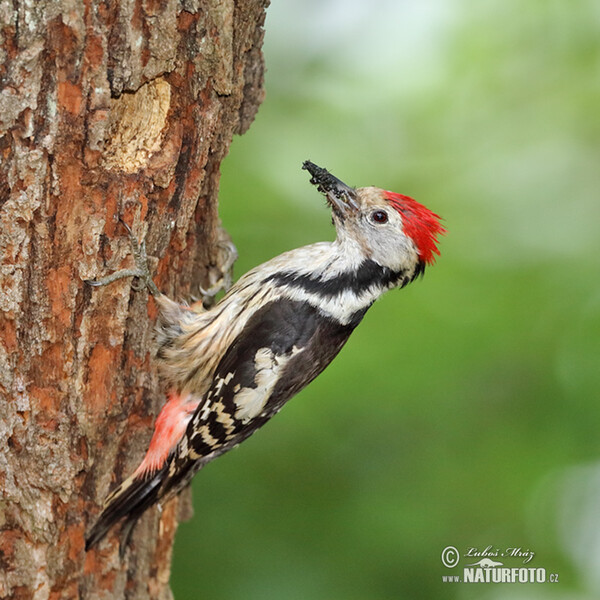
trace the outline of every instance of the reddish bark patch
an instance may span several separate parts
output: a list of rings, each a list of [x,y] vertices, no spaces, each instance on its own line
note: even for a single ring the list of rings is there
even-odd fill
[[[69,285],[73,279],[70,271],[70,267],[66,265],[50,271],[46,279],[51,305],[52,315],[65,327],[69,327],[71,320],[71,315],[72,311],[68,301],[70,297],[69,290]]]
[[[17,344],[16,326],[15,321],[11,318],[9,313],[0,314],[0,330],[2,333],[2,343],[8,354],[16,350]]]
[[[157,319],[158,315],[158,308],[156,303],[153,298],[150,298],[150,300],[147,307],[148,316],[151,322],[153,322]]]
[[[178,31],[187,31],[197,22],[198,18],[198,14],[194,14],[186,11],[182,11],[178,17]]]
[[[104,50],[102,44],[102,40],[100,36],[89,35],[87,36],[86,57],[90,69],[95,69],[101,66],[104,58]]]
[[[100,413],[110,405],[114,390],[110,389],[113,378],[116,360],[120,349],[108,347],[101,343],[97,343],[93,349],[90,356],[89,361],[88,392],[86,400],[89,407],[96,413]]]
[[[53,388],[32,386],[30,390],[30,395],[35,401],[36,406],[40,409],[41,412],[46,412],[49,414],[55,413],[59,406],[62,395],[57,389]]]
[[[84,550],[85,543],[84,540],[84,527],[80,524],[74,524],[67,528],[66,534],[69,543],[68,558],[74,562],[78,562]]]
[[[71,114],[76,115],[80,113],[82,102],[82,94],[81,89],[78,85],[74,84],[69,81],[62,81],[58,83],[58,104]]]
[[[109,193],[104,195],[104,201],[106,213],[106,217],[104,230],[107,236],[112,237],[115,235],[115,231],[118,223],[118,219],[115,219],[118,210],[117,199],[116,195]]]
[[[69,582],[65,583],[60,581],[50,593],[49,600],[60,600],[64,598],[80,598],[79,587],[78,582]]]
[[[32,361],[31,378],[31,383],[45,389],[49,385],[58,385],[65,380],[65,362],[70,358],[65,355],[67,351],[61,339],[55,343],[48,345],[44,350],[42,355],[34,357]]]

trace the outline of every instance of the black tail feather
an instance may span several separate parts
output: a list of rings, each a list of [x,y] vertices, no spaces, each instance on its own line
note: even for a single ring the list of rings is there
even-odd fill
[[[138,477],[132,475],[126,480],[107,498],[102,512],[98,520],[86,535],[86,551],[91,548],[104,538],[110,529],[121,520],[126,519],[121,540],[121,553],[123,553],[129,539],[132,529],[139,518],[147,509],[158,501],[162,495],[161,490],[163,482],[168,472],[168,462],[163,468],[149,475]]]

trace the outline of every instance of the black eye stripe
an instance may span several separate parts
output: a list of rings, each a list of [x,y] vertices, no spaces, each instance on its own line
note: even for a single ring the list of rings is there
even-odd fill
[[[385,211],[381,210],[375,210],[371,215],[371,220],[376,223],[378,224],[382,224],[387,222],[388,220],[388,215]]]

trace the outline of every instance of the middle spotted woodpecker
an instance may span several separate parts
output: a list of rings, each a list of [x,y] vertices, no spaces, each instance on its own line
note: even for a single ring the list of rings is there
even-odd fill
[[[373,187],[354,189],[308,160],[302,165],[311,175],[311,180],[326,197],[338,235],[335,241],[316,243],[284,253],[246,273],[211,310],[180,305],[159,292],[149,276],[144,249],[132,239],[137,268],[120,272],[89,284],[102,285],[123,276],[137,276],[144,280],[156,300],[160,313],[157,326],[158,364],[169,390],[168,400],[157,419],[148,451],[139,468],[107,497],[99,519],[86,536],[87,549],[102,539],[113,525],[122,520],[125,539],[140,516],[146,509],[179,493],[202,466],[244,441],[279,411],[286,402],[319,375],[336,356],[374,301],[389,289],[406,286],[434,262],[439,235],[445,232],[437,215],[409,197]]]

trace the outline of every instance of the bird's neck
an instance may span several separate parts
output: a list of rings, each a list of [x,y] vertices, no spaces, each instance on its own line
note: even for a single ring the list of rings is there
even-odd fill
[[[295,300],[309,303],[325,315],[334,318],[343,325],[357,324],[367,310],[379,296],[389,289],[408,282],[413,275],[404,271],[397,272],[379,264],[368,257],[360,246],[337,240],[333,242],[323,242],[290,251],[268,262],[270,274],[264,279],[265,283],[273,282],[281,294]]]

